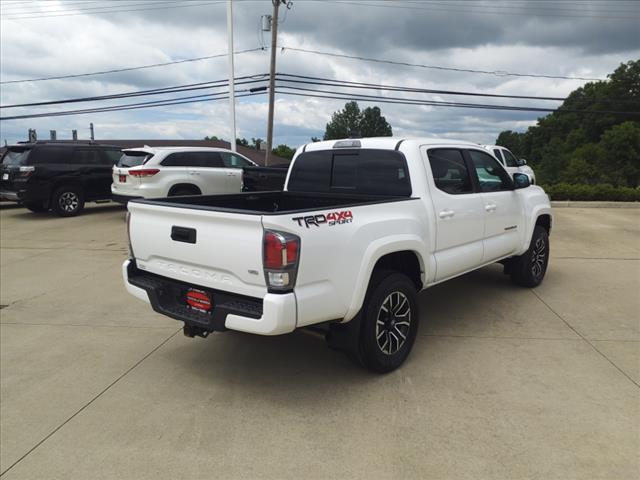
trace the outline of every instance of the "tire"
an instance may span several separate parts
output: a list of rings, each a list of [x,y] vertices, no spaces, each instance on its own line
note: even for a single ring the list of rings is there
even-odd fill
[[[200,192],[195,190],[195,188],[183,187],[179,187],[174,190],[171,191],[168,196],[180,196],[197,195],[201,194]]]
[[[416,288],[412,281],[404,274],[393,272],[385,272],[374,275],[361,312],[360,327],[357,356],[361,364],[369,370],[378,373],[385,373],[393,371],[403,364],[412,349],[418,330],[419,316]]]
[[[83,209],[85,204],[83,191],[79,188],[75,186],[64,186],[57,189],[52,196],[51,209],[61,217],[70,217],[78,215]]]
[[[547,230],[541,226],[536,225],[534,230],[529,248],[524,254],[513,259],[510,271],[512,281],[516,284],[525,287],[532,288],[537,286],[543,281],[548,265],[550,250],[549,239]]]
[[[46,206],[45,206],[44,202],[29,202],[24,204],[24,206],[32,212],[37,213],[41,213],[46,212],[50,209]]]

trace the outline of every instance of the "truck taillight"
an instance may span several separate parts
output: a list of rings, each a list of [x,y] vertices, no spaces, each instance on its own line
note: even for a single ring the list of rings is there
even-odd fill
[[[149,177],[154,175],[160,172],[160,170],[158,169],[142,169],[134,170],[136,169],[131,169],[128,173],[132,176],[141,178],[144,177]]]
[[[126,228],[127,234],[128,248],[129,258],[131,259],[135,259],[134,255],[131,242],[130,227],[131,217],[131,213],[127,210],[126,217]]]
[[[289,233],[265,230],[263,240],[263,264],[267,285],[270,292],[275,292],[280,293],[290,291],[294,288],[298,268],[300,248],[300,237]]]

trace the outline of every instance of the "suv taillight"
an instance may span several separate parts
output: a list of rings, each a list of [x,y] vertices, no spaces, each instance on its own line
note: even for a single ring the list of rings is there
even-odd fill
[[[21,179],[26,179],[30,177],[34,172],[36,167],[32,166],[22,166],[20,167],[19,168],[19,172],[18,177]]]
[[[136,177],[149,177],[154,175],[160,172],[160,170],[158,169],[142,169],[134,170],[136,169],[133,169],[129,170],[129,175]]]
[[[280,293],[291,291],[294,287],[299,263],[300,249],[300,238],[295,235],[283,232],[265,230],[263,238],[263,264],[265,276],[269,292]]]

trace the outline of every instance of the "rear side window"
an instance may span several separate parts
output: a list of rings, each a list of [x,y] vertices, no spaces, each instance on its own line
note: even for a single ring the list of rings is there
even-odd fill
[[[117,167],[126,168],[138,166],[142,165],[148,161],[153,155],[146,152],[128,151],[130,152],[124,152],[119,158],[116,165]]]
[[[224,166],[222,158],[219,152],[192,152],[191,154],[192,162],[190,166],[196,166],[212,168],[220,168]]]
[[[288,186],[288,191],[347,193],[354,193],[375,195],[406,196],[411,196],[411,187],[406,160],[400,152],[389,150],[361,149],[357,150],[330,150],[304,153],[297,157],[292,169]]]
[[[179,152],[168,155],[160,164],[164,166],[182,167],[191,166],[195,166],[192,161],[190,152]]]
[[[461,151],[456,149],[433,149],[428,151],[428,157],[435,184],[438,189],[450,194],[462,194],[473,193],[473,187],[465,161]]]
[[[72,163],[73,155],[75,150],[73,146],[53,145],[39,145],[34,148],[30,157],[29,163],[34,164],[67,164]]]

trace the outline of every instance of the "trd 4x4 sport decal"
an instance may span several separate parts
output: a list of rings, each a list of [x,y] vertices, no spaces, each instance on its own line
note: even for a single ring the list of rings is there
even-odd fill
[[[353,219],[353,213],[349,210],[344,211],[332,212],[328,214],[322,214],[300,217],[295,217],[291,219],[296,222],[297,222],[300,227],[304,225],[309,229],[311,224],[318,227],[324,224],[331,226],[349,223],[351,223]]]

